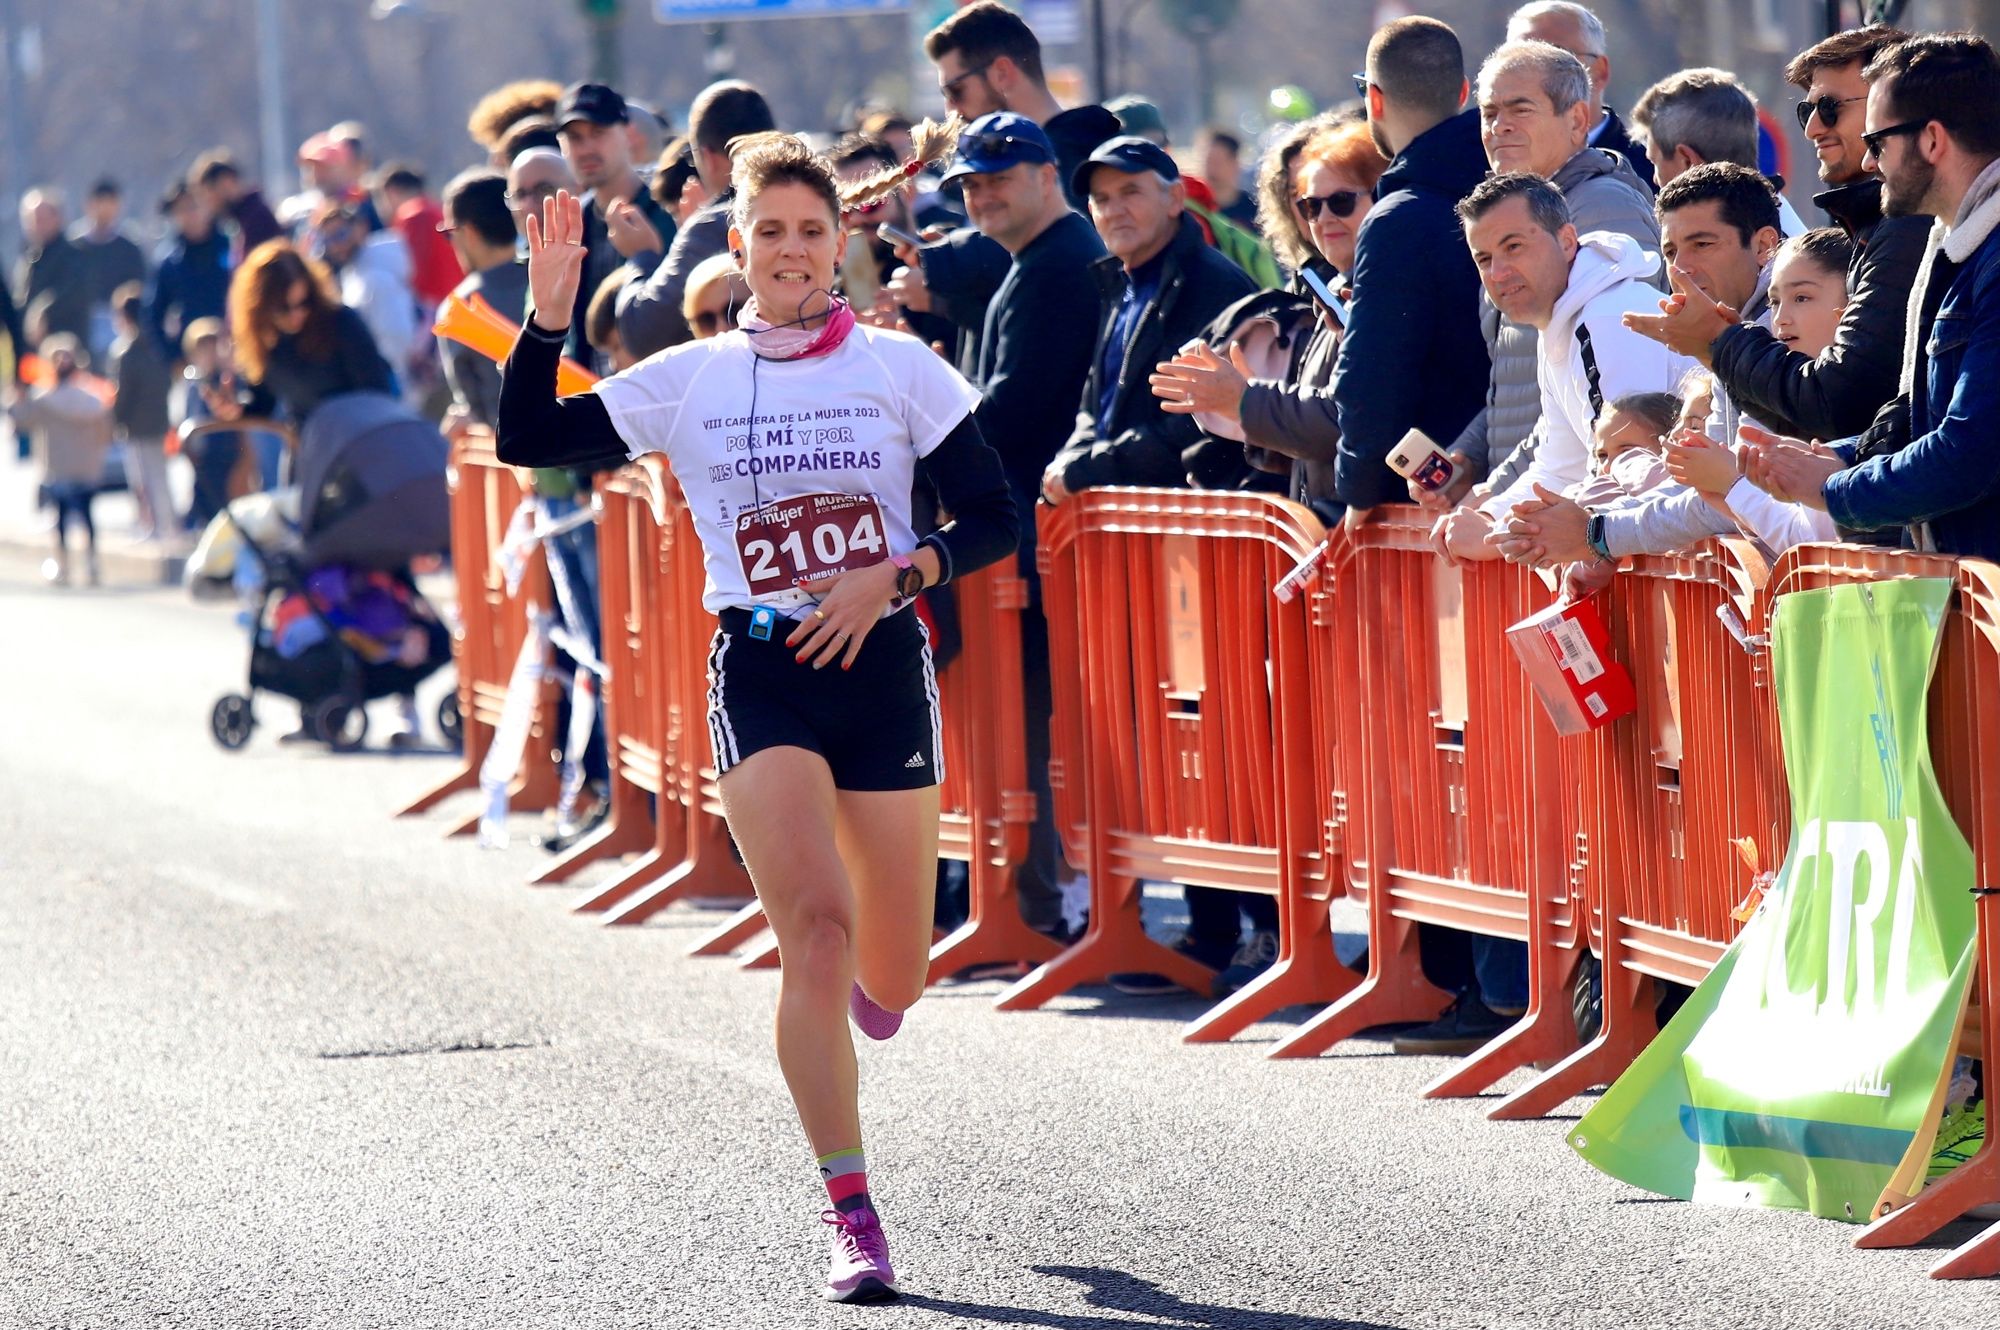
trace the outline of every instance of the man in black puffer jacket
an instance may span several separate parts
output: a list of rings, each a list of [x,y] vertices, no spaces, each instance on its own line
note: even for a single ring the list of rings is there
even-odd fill
[[[1256,289],[1241,269],[1206,244],[1196,223],[1185,213],[1185,191],[1177,166],[1162,148],[1137,136],[1121,136],[1102,144],[1073,174],[1072,191],[1088,197],[1093,220],[1110,254],[1092,266],[1103,297],[1099,333],[1073,434],[1048,467],[1042,486],[1043,497],[1056,504],[1083,488],[1106,485],[1234,488],[1247,471],[1240,445],[1207,436],[1189,415],[1168,415],[1147,383],[1155,365],[1201,334],[1221,310]]]
[[[1863,433],[1882,407],[1896,397],[1904,352],[1908,300],[1930,233],[1931,218],[1918,216],[1883,217],[1880,176],[1863,170],[1866,83],[1860,72],[1873,56],[1906,36],[1896,29],[1878,26],[1839,33],[1796,56],[1784,73],[1806,96],[1806,133],[1817,150],[1820,175],[1829,188],[1813,198],[1857,244],[1849,269],[1847,304],[1831,346],[1816,359],[1787,348],[1767,329],[1716,314],[1713,304],[1692,297],[1679,316],[1689,327],[1676,348],[1710,365],[1731,399],[1778,432],[1829,441]]]

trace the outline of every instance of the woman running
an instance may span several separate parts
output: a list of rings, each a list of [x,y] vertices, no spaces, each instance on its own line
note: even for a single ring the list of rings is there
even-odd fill
[[[942,758],[937,693],[927,636],[909,602],[919,591],[1012,554],[1019,523],[999,461],[969,416],[977,393],[916,338],[858,324],[850,308],[830,293],[842,247],[842,195],[832,168],[796,137],[766,134],[737,150],[730,243],[752,292],[734,332],[670,349],[567,399],[555,397],[556,369],[584,258],[581,204],[565,192],[527,222],[533,313],[507,362],[497,427],[500,460],[525,467],[571,464],[663,452],[680,482],[704,550],[707,609],[720,616],[709,658],[709,725],[726,817],[779,944],[782,963],[776,1037],[778,1058],[831,1201],[832,1255],[824,1296],[842,1302],[891,1297],[896,1282],[868,1184],[857,1102],[857,1065],[847,1017],[873,1039],[889,1038],[924,989],[931,935]],[[909,526],[912,487],[920,468],[956,520],[919,542]]]

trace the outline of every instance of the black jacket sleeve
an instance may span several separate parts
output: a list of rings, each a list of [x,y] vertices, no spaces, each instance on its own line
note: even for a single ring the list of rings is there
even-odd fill
[[[987,306],[1010,268],[1013,259],[1003,247],[972,227],[962,227],[940,240],[923,246],[919,253],[926,283],[933,297],[937,313],[957,325],[977,331],[983,326]]]
[[[934,546],[941,558],[940,584],[1012,555],[1020,537],[1020,517],[996,452],[985,441],[975,420],[968,414],[920,464],[924,476],[936,490],[943,510],[953,519],[919,543]]]
[[[993,369],[979,386],[983,397],[976,410],[980,431],[1001,456],[1003,468],[1019,495],[1034,496],[1047,464],[1073,432],[1076,413],[1097,333],[1098,295],[1089,282],[1054,265],[1021,270],[1009,300],[998,311],[991,330],[994,344],[981,352]]]
[[[1786,348],[1766,329],[1742,323],[1726,329],[1710,347],[1714,372],[1736,403],[1782,431],[1827,441],[1866,431],[1879,408],[1896,395],[1904,345],[1908,301],[1929,235],[1928,218],[1894,217],[1878,222],[1852,271],[1849,297],[1831,347],[1817,360]]]
[[[525,322],[510,354],[502,376],[496,432],[496,452],[502,463],[531,467],[587,466],[593,468],[615,466],[629,459],[629,452],[600,398],[592,392],[557,398],[555,391],[557,372],[567,331],[549,334],[530,321]]]
[[[335,350],[340,363],[338,380],[353,391],[372,391],[394,396],[397,390],[396,377],[391,367],[381,354],[367,325],[358,313],[350,308],[342,308],[336,325]]]

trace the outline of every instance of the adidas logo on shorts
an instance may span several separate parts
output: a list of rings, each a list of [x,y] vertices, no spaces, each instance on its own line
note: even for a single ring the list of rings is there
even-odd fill
[[[918,754],[913,754],[909,760],[904,764],[905,769],[916,769],[921,768],[926,765],[925,760],[920,753]]]

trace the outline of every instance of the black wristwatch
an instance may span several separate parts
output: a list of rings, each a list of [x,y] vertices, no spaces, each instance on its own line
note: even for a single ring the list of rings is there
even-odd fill
[[[915,598],[924,588],[925,582],[923,573],[907,556],[891,555],[890,560],[898,569],[896,584],[896,594],[901,598],[906,600]]]
[[[1600,560],[1610,561],[1612,557],[1605,540],[1605,517],[1602,513],[1591,515],[1587,521],[1585,531],[1585,541]]]

